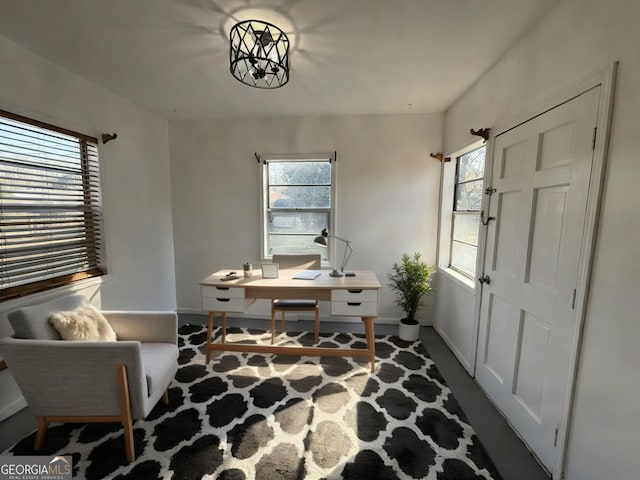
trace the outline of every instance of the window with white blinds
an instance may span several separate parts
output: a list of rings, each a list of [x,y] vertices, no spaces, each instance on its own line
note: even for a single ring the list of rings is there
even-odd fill
[[[101,191],[97,139],[0,110],[0,300],[24,295],[70,283],[78,280],[103,274],[102,221]]]

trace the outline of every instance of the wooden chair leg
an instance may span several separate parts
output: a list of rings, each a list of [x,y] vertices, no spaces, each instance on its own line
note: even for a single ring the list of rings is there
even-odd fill
[[[271,344],[275,343],[274,342],[275,336],[275,316],[276,314],[274,306],[272,304],[271,315]]]
[[[285,331],[285,312],[283,309],[282,313],[281,326],[281,333],[284,333]]]
[[[167,405],[169,404],[168,389],[163,393],[163,395],[162,399],[164,404]]]
[[[226,338],[227,318],[227,312],[222,312],[222,319],[221,330],[222,328],[221,337],[221,342],[222,344],[226,343]]]
[[[42,448],[44,437],[47,431],[49,423],[45,417],[40,416],[36,416],[37,421],[38,423],[38,427],[35,439],[34,446],[34,450],[38,451]]]
[[[118,385],[120,392],[122,419],[124,430],[126,456],[129,463],[135,462],[135,451],[133,435],[132,418],[129,393],[127,377],[126,366],[122,364],[117,366]]]
[[[315,311],[314,309],[315,320],[314,333],[315,343],[317,344],[319,340],[319,307],[317,303],[316,302]]]

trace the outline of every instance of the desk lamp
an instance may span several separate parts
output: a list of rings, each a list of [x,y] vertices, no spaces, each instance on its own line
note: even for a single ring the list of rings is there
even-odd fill
[[[340,241],[345,242],[345,249],[342,262],[339,270],[337,269],[333,269],[329,276],[336,277],[341,277],[345,276],[352,277],[357,275],[354,273],[344,273],[344,269],[353,251],[350,244],[351,244],[350,240],[345,239],[334,235],[329,234],[326,228],[322,230],[321,235],[316,237],[314,240],[315,243],[325,246],[328,244],[327,239],[330,237],[334,238]]]

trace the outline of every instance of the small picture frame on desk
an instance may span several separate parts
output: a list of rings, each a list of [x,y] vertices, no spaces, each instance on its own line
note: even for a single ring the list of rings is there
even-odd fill
[[[261,264],[262,270],[262,277],[266,279],[269,278],[273,279],[277,279],[279,275],[279,265],[276,263],[265,263]]]

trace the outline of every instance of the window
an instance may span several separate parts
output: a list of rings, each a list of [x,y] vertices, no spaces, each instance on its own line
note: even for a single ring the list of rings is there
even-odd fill
[[[483,146],[457,157],[456,168],[452,217],[451,242],[449,267],[469,277],[475,276],[482,193],[486,147]]]
[[[335,168],[332,155],[315,156],[287,158],[272,156],[263,160],[263,258],[271,258],[273,254],[299,254],[320,253],[324,262],[329,261],[329,249],[313,242],[324,228],[330,229],[332,224],[333,204],[333,191]]]
[[[0,300],[44,290],[85,278],[104,274],[102,267],[102,216],[97,139],[0,110]]]

